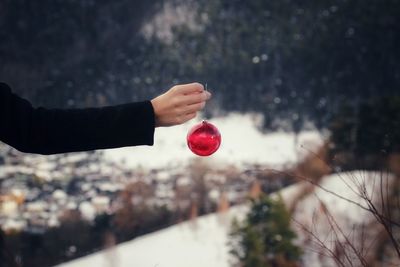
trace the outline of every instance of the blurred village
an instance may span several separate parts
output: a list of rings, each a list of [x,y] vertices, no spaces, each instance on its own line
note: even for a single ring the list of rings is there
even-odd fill
[[[75,253],[89,252],[102,246],[104,234],[113,233],[116,242],[121,242],[152,231],[211,212],[226,211],[230,206],[246,203],[249,196],[256,196],[262,191],[271,193],[296,181],[288,174],[271,172],[257,165],[240,168],[233,166],[221,169],[208,166],[206,161],[194,158],[188,165],[178,168],[149,169],[145,168],[131,169],[122,164],[105,161],[102,152],[80,153],[47,157],[20,153],[3,144],[1,148],[2,165],[0,166],[1,184],[1,214],[0,219],[2,230],[7,234],[21,233],[22,242],[28,241],[35,237],[52,246],[55,251],[61,245],[59,253],[66,253],[63,258],[76,257]],[[93,239],[89,233],[95,230],[100,240]],[[79,233],[79,241],[72,238]],[[43,250],[51,249],[44,245]],[[83,239],[86,233],[88,240]]]

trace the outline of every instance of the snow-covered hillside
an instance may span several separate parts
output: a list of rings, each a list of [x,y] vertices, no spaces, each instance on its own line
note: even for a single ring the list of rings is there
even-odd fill
[[[213,155],[206,159],[216,165],[230,165],[261,164],[273,168],[280,169],[284,166],[294,164],[311,150],[315,149],[321,145],[323,141],[321,134],[315,131],[301,132],[296,145],[296,136],[292,133],[279,132],[267,133],[262,133],[258,127],[261,119],[260,115],[252,114],[237,114],[233,113],[227,116],[213,119],[209,121],[219,128],[222,136],[222,143],[220,149]],[[187,148],[186,139],[186,134],[193,125],[198,123],[194,120],[183,125],[166,128],[157,128],[155,135],[155,144],[151,147],[132,147],[108,150],[104,151],[106,159],[121,162],[125,162],[129,167],[162,168],[168,166],[185,166],[192,159],[197,157]]]
[[[363,171],[354,171],[352,172],[340,173],[324,177],[320,183],[320,187],[315,188],[315,190],[299,202],[293,215],[295,222],[294,227],[299,236],[299,241],[304,250],[303,262],[304,266],[322,267],[339,266],[334,260],[328,249],[337,254],[345,264],[345,266],[363,266],[345,238],[347,238],[352,245],[367,259],[376,249],[376,242],[378,235],[382,234],[382,229],[371,212],[367,210],[368,206],[366,202],[362,197],[362,193],[365,189],[366,194],[372,201],[377,208],[381,207],[381,195],[386,201],[387,191],[393,179],[392,175],[387,173]],[[315,237],[310,236],[310,231],[325,244],[320,243]],[[351,257],[352,265],[345,258],[344,251],[350,259]]]
[[[61,267],[89,267],[93,266],[106,267],[130,267],[134,266],[143,267],[205,267],[228,267],[230,259],[228,240],[228,234],[230,230],[231,220],[235,217],[242,220],[249,208],[245,206],[231,208],[226,214],[212,214],[198,218],[194,221],[181,223],[165,229],[136,239],[132,241],[121,244],[110,250],[96,253],[58,266]],[[360,233],[353,228],[362,224],[371,225],[373,218],[370,214],[356,205],[351,203],[321,189],[317,189],[298,203],[293,219],[311,227],[313,215],[315,216],[314,225],[317,236],[334,246],[329,237],[332,233],[320,209],[320,200],[324,203],[329,211],[346,234],[351,233],[354,240],[358,240],[356,235]],[[356,171],[349,173],[341,173],[324,177],[321,184],[324,189],[334,192],[359,204],[364,205],[360,197],[355,193],[357,188],[353,187],[365,183],[367,192],[375,192],[375,200],[378,196],[380,174],[374,172]],[[298,227],[293,226],[300,237],[298,241],[304,249],[303,266],[335,266],[330,259],[319,256],[309,242],[310,238]],[[304,184],[300,183],[286,188],[279,192],[285,202],[292,202],[292,195],[298,195],[298,191],[304,189]],[[391,175],[383,178],[390,180]],[[348,187],[352,184],[354,191]]]
[[[228,235],[233,217],[242,218],[246,213],[248,209],[245,205],[239,207],[231,208],[229,212],[218,214],[212,214],[200,217],[195,220],[182,223],[176,225],[136,239],[132,241],[124,243],[106,251],[97,253],[59,266],[60,267],[138,267],[202,267],[206,266],[211,267],[229,267],[229,258]]]

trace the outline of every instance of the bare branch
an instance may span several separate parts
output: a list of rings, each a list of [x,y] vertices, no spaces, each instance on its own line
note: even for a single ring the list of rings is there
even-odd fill
[[[310,230],[304,225],[303,224],[292,217],[291,219],[302,229],[312,237],[316,241],[312,240],[312,241],[316,243],[319,246],[326,251],[327,251],[331,258],[335,261],[338,266],[346,267],[346,266],[336,254],[328,247],[326,245],[314,232]]]

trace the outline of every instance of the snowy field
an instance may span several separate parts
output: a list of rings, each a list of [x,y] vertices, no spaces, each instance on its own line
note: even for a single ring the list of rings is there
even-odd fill
[[[248,208],[244,206],[232,208],[227,212],[220,214],[212,214],[200,217],[192,221],[184,222],[122,244],[106,251],[96,253],[59,266],[60,267],[160,267],[202,267],[206,266],[211,267],[228,267],[230,259],[228,243],[228,236],[232,219],[236,217],[240,220],[246,213]]]
[[[222,144],[218,151],[207,159],[208,162],[217,165],[236,165],[259,164],[273,168],[280,169],[284,166],[294,164],[311,150],[318,148],[323,143],[323,139],[320,133],[316,131],[307,131],[299,134],[297,145],[295,135],[291,133],[280,132],[262,133],[259,128],[262,116],[254,114],[240,114],[232,113],[227,116],[219,118],[215,118],[208,121],[218,127],[222,136]],[[186,139],[186,134],[192,126],[201,121],[201,119],[196,119],[183,125],[166,128],[157,128],[155,135],[155,144],[151,147],[145,146],[114,149],[104,151],[105,158],[112,161],[123,162],[128,166],[133,168],[138,167],[150,168],[179,167],[185,166],[190,160],[197,157],[187,148]]]
[[[248,210],[247,206],[233,207],[225,214],[212,214],[200,217],[193,221],[181,223],[170,227],[119,245],[107,251],[99,252],[58,266],[60,267],[87,267],[91,266],[106,267],[197,267],[228,267],[231,259],[229,253],[228,236],[233,218],[243,219]],[[331,239],[327,238],[332,233],[329,228],[329,224],[324,219],[324,215],[319,212],[322,201],[345,233],[351,233],[356,241],[358,232],[353,228],[362,224],[370,225],[373,219],[366,211],[355,205],[321,189],[317,189],[298,203],[294,218],[307,226],[311,226],[313,216],[317,216],[314,222],[314,226],[318,236],[329,244],[334,244]],[[356,171],[348,173],[341,173],[324,177],[321,184],[324,189],[332,191],[361,205],[366,205],[357,194],[356,185],[364,184],[368,193],[374,195],[373,199],[378,199],[380,174],[375,172]],[[299,235],[299,242],[304,250],[303,261],[304,266],[336,266],[329,258],[321,257],[312,250],[307,237],[298,227],[293,227]],[[280,193],[285,202],[293,201],[292,196],[297,195],[299,190],[304,189],[303,184],[299,183],[283,189]],[[392,177],[386,175],[385,179],[389,181]],[[352,184],[354,191],[349,188]]]

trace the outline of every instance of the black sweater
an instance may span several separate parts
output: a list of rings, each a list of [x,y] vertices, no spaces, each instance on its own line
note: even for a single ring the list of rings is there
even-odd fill
[[[23,152],[43,154],[51,154],[128,146],[145,145],[153,145],[153,141],[155,125],[154,111],[150,101],[98,108],[74,109],[57,109],[33,108],[29,102],[13,94],[9,86],[0,82],[0,140]]]

